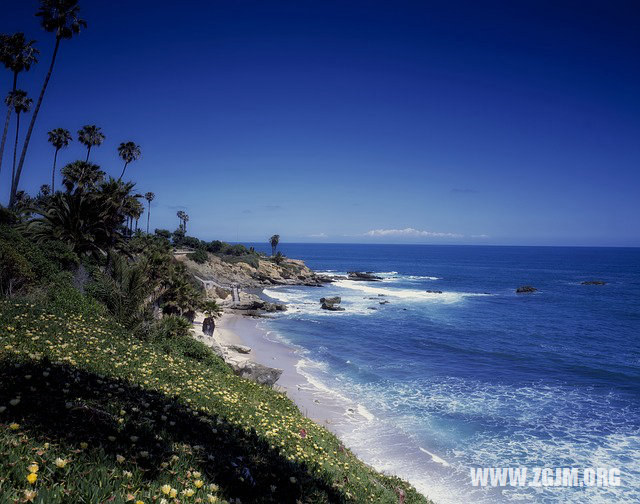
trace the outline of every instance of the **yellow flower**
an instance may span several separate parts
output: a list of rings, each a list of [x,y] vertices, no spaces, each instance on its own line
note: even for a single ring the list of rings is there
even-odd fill
[[[85,442],[81,442],[80,445],[81,449],[85,450],[86,449],[88,448],[88,443]]]
[[[195,491],[193,489],[190,488],[183,490],[183,492],[182,492],[186,497],[190,497],[194,495]]]
[[[198,479],[198,480],[195,481],[194,484],[197,488],[201,488],[203,485],[204,484],[203,481]]]
[[[20,426],[16,423],[11,423],[9,426],[10,429],[16,431],[14,430],[18,430]]]
[[[124,457],[120,455],[116,455],[116,461],[121,464],[125,461],[125,459]]]
[[[199,478],[201,477],[201,473],[197,471],[196,471],[192,473],[193,477],[195,478]]]
[[[210,484],[209,487],[210,491],[215,492],[217,492],[219,490],[219,486],[216,484]]]
[[[30,464],[27,469],[31,473],[37,473],[39,470],[39,466],[38,464],[34,462],[35,463]]]
[[[177,490],[175,488],[171,488],[169,495],[172,498],[176,498],[177,494]]]
[[[161,490],[164,495],[168,495],[169,494],[171,490],[171,486],[167,484],[166,484],[161,487]]]
[[[36,481],[38,477],[38,476],[35,472],[31,472],[27,477],[27,481],[31,484],[34,484]]]
[[[213,504],[220,501],[219,500],[218,497],[208,493],[207,498],[208,503]]]
[[[67,465],[67,461],[66,459],[56,458],[55,463],[55,465],[59,468],[63,468]]]
[[[141,500],[139,500],[134,503],[136,504],[143,504],[145,503]]]

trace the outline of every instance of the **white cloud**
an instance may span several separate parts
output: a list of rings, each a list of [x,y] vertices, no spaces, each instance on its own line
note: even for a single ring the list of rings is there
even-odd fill
[[[375,229],[364,233],[365,236],[374,237],[395,237],[418,238],[461,238],[463,235],[455,233],[435,232],[422,230],[418,230],[413,228],[406,228],[402,229]]]
[[[313,234],[307,235],[311,238],[327,238],[328,235],[326,233],[322,232],[323,233]]]

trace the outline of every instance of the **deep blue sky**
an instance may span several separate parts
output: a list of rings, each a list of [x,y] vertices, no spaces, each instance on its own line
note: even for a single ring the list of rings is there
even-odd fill
[[[62,126],[74,131],[87,122],[101,125],[108,139],[91,157],[113,175],[122,168],[114,150],[120,141],[133,140],[142,146],[143,158],[129,169],[140,190],[156,192],[151,226],[176,228],[176,210],[185,209],[191,216],[189,233],[208,238],[259,242],[277,231],[284,241],[325,241],[640,246],[640,7],[636,1],[405,2],[305,1],[86,1],[80,2],[89,28],[74,40],[64,42],[36,127],[22,185],[32,192],[48,180],[53,151],[46,141],[46,130]],[[39,40],[42,62],[22,79],[21,86],[37,94],[54,44],[35,19],[36,0],[1,0],[0,32],[20,30]],[[83,156],[77,141],[59,156],[62,164]],[[1,201],[6,200],[10,148],[0,175]],[[2,85],[8,90],[11,75],[3,71]],[[427,233],[389,231],[409,228]]]

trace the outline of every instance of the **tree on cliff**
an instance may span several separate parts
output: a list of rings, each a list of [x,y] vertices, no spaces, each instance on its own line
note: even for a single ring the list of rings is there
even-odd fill
[[[152,192],[147,192],[144,196],[148,203],[147,224],[146,232],[149,233],[150,210],[150,206],[156,195]]]
[[[14,203],[30,140],[33,130],[55,63],[60,43],[64,39],[71,39],[74,35],[79,33],[81,28],[86,27],[86,22],[79,17],[79,8],[77,0],[41,0],[39,9],[36,15],[41,18],[41,26],[48,32],[55,33],[56,39],[52,59],[41,90],[27,131],[15,177],[12,184],[9,206],[12,207]]]
[[[26,39],[24,33],[19,32],[12,35],[0,34],[0,61],[7,69],[13,73],[13,82],[11,91],[16,92],[18,77],[20,73],[28,71],[38,60],[39,51],[34,47],[35,41]],[[4,150],[13,107],[8,105],[2,139],[0,142],[0,169],[1,169]]]
[[[101,128],[95,125],[84,125],[78,132],[78,141],[87,147],[87,151],[86,162],[88,162],[91,150],[93,146],[100,146],[104,141],[106,137],[101,131]]]
[[[71,135],[69,131],[63,128],[56,128],[48,132],[48,140],[55,148],[54,160],[53,162],[52,177],[51,192],[55,194],[55,173],[57,158],[58,153],[60,149],[67,147],[72,140]]]
[[[121,143],[118,148],[118,153],[121,158],[124,162],[123,170],[118,180],[121,180],[129,163],[138,160],[141,156],[141,151],[140,146],[130,141],[125,143]]]
[[[269,242],[272,248],[272,255],[275,256],[277,247],[279,243],[280,237],[278,234],[274,234],[269,240]]]

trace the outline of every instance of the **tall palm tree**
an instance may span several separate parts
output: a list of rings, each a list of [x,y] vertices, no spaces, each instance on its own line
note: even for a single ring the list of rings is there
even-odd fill
[[[184,218],[186,214],[185,212],[180,210],[176,214],[180,221],[179,229],[184,231],[185,224],[184,222]]]
[[[9,93],[9,94],[5,100],[6,106],[13,108],[16,114],[16,129],[13,155],[12,176],[12,185],[15,176],[17,152],[20,126],[20,115],[29,111],[33,103],[32,99],[28,97],[26,91],[22,90],[17,90]]]
[[[149,232],[150,212],[150,206],[156,195],[152,192],[146,192],[144,196],[148,203],[147,225],[146,229],[147,235]]]
[[[79,17],[79,11],[78,0],[40,0],[40,7],[36,15],[41,18],[41,25],[47,32],[55,33],[55,44],[51,62],[32,116],[23,146],[15,178],[12,185],[9,206],[13,206],[28,147],[33,130],[55,63],[60,43],[64,39],[71,39],[74,35],[79,33],[81,28],[86,27],[86,22]]]
[[[187,223],[189,220],[189,215],[185,213],[184,214],[183,218],[184,224],[183,229],[186,234],[187,228]]]
[[[279,243],[280,237],[278,234],[275,234],[270,237],[269,242],[272,248],[272,254],[274,257],[276,253],[276,249]]]
[[[140,146],[130,141],[131,142],[121,143],[118,148],[118,153],[121,158],[125,163],[121,174],[118,180],[121,180],[124,175],[126,169],[128,164],[133,161],[138,160],[141,156],[141,151]]]
[[[72,192],[75,188],[77,192],[88,192],[93,189],[104,180],[104,173],[98,165],[80,160],[67,164],[61,171],[63,178],[63,182],[68,192]]]
[[[51,192],[55,194],[55,173],[57,158],[58,153],[60,149],[67,147],[72,140],[72,137],[69,131],[63,128],[56,128],[48,132],[48,141],[55,147],[55,151],[53,164],[52,175]]]
[[[19,32],[12,35],[0,34],[0,62],[9,70],[13,73],[12,91],[16,92],[19,73],[29,70],[33,64],[37,63],[39,51],[34,46],[35,40],[28,41],[25,37],[23,33]],[[10,122],[10,117],[14,107],[8,106],[2,138],[0,142],[0,169],[1,169],[4,150]]]
[[[100,127],[93,125],[84,125],[78,132],[78,141],[87,147],[87,151],[86,162],[88,162],[91,149],[94,146],[100,146],[104,141],[106,137],[102,132]]]

